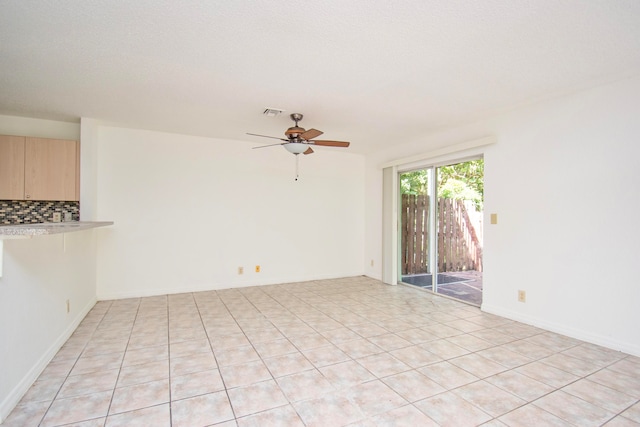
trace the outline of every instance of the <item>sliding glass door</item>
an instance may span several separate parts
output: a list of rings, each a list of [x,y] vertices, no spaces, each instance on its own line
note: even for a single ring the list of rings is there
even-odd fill
[[[400,197],[399,231],[400,249],[400,274],[402,282],[478,305],[482,303],[482,224],[484,164],[482,159],[431,167],[399,173]]]

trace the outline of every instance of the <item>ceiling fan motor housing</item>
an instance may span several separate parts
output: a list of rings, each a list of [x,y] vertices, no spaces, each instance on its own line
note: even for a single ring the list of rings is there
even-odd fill
[[[296,126],[288,128],[285,132],[285,135],[289,137],[290,138],[297,138],[300,134],[305,132],[305,129],[297,126]]]

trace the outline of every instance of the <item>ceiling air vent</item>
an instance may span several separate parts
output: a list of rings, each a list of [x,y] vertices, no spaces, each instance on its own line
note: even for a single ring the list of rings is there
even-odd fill
[[[265,116],[269,117],[273,117],[277,116],[283,112],[284,110],[272,108],[266,108],[263,113]]]

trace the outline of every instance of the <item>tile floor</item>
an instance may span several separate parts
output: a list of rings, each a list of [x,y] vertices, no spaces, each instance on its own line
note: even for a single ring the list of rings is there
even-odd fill
[[[476,426],[570,426],[640,426],[640,359],[482,312],[477,308],[403,285],[393,287],[365,277],[98,302],[8,418],[3,426],[220,426]]]

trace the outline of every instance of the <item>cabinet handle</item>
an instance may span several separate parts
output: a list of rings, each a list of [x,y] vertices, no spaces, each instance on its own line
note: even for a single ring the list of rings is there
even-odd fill
[[[30,195],[26,195],[26,197],[28,200],[31,196]]]

